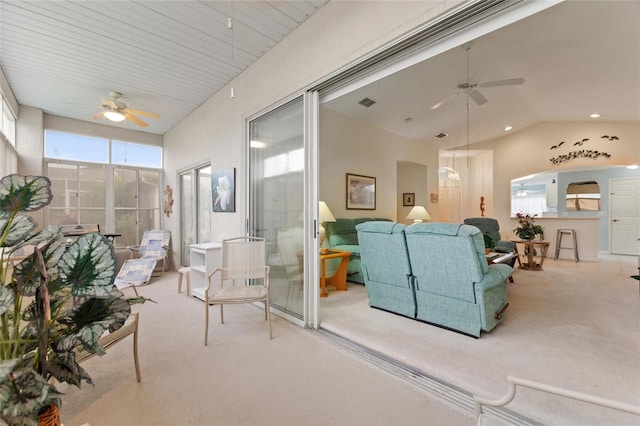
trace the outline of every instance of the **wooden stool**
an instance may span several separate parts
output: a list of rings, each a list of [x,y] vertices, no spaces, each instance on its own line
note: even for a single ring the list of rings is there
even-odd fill
[[[192,296],[191,295],[190,271],[190,267],[183,267],[178,270],[178,293],[182,292],[181,291],[183,275],[186,276],[186,292],[188,297]]]
[[[556,246],[554,260],[557,260],[561,249],[573,249],[574,253],[575,261],[578,262],[579,258],[577,244],[576,231],[573,229],[558,229],[556,239]],[[562,247],[562,238],[566,233],[572,237],[572,247]]]

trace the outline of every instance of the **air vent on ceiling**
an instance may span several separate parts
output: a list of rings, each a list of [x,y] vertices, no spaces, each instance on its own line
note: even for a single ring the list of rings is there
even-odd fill
[[[358,103],[368,108],[372,106],[372,105],[376,103],[377,102],[369,98],[365,97],[360,101]]]
[[[442,132],[434,136],[438,139],[443,139],[447,137],[449,135],[446,133]]]

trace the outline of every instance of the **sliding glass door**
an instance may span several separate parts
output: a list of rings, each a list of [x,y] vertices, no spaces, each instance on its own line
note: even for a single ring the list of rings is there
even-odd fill
[[[189,266],[189,244],[211,242],[211,214],[212,204],[211,199],[212,195],[211,188],[211,166],[208,164],[180,172],[180,223],[181,245],[181,265],[185,266]]]
[[[303,98],[300,97],[249,122],[249,234],[266,238],[268,264],[270,268],[270,295],[272,307],[300,319],[304,317],[304,286],[305,264],[304,236],[305,162]]]

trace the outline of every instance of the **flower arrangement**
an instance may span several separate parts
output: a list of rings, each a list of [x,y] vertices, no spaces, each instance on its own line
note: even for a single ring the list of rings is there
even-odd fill
[[[535,218],[537,214],[532,215],[519,212],[516,214],[519,224],[519,226],[513,230],[519,238],[523,240],[533,240],[537,235],[541,235],[544,231],[541,225],[535,225]]]

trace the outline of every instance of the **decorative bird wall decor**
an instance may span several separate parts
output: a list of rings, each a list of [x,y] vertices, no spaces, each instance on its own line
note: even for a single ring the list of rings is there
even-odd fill
[[[566,162],[573,159],[582,158],[596,159],[601,158],[609,159],[612,155],[606,152],[597,150],[587,150],[584,149],[580,150],[572,151],[566,154],[559,155],[556,157],[550,158],[550,162],[555,165]],[[620,139],[614,135],[603,135],[600,139],[606,139],[610,141],[616,141]],[[586,142],[590,140],[590,138],[584,138],[572,144],[575,146],[582,146]],[[549,149],[559,149],[565,142],[563,141],[550,147]]]
[[[574,159],[579,158],[583,158],[596,159],[600,157],[607,158],[607,159],[611,158],[611,154],[595,150],[582,150],[578,151],[573,151],[566,154],[555,157],[550,159],[551,164],[559,164]]]
[[[565,142],[563,141],[561,142],[556,145],[551,146],[550,150],[551,149],[556,149],[563,145]]]

